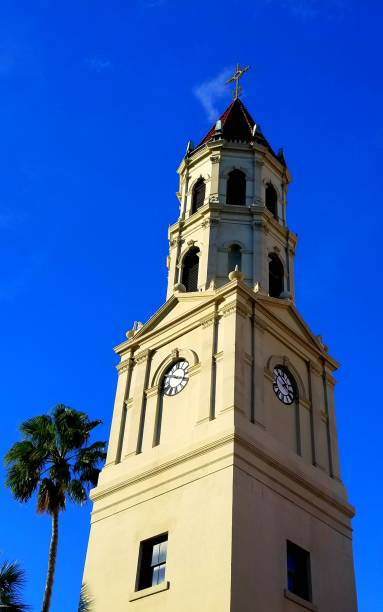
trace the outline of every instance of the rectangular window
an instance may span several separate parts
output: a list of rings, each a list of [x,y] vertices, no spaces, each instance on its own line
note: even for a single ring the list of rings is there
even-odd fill
[[[141,542],[140,549],[136,591],[157,585],[164,581],[165,577],[167,550],[168,534],[163,534]]]
[[[308,601],[311,601],[311,581],[310,558],[310,553],[302,548],[287,540],[287,569],[288,591]]]

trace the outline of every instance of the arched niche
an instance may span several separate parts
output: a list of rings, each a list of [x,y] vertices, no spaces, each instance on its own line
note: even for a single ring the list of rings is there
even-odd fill
[[[271,355],[266,364],[265,369],[270,378],[274,377],[273,376],[273,371],[276,366],[282,366],[286,370],[291,373],[292,378],[293,378],[298,392],[298,396],[299,400],[307,401],[307,395],[304,383],[298,371],[295,367],[291,361],[287,356],[279,355]]]
[[[191,349],[174,349],[160,364],[156,369],[151,381],[151,387],[158,386],[162,384],[162,380],[165,374],[171,365],[182,359],[186,360],[189,364],[189,368],[193,367],[199,363],[198,357],[196,352]]]

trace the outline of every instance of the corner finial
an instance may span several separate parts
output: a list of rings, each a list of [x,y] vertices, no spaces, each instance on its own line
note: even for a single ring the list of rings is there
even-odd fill
[[[241,68],[239,64],[237,64],[236,69],[232,77],[226,81],[226,85],[232,82],[235,82],[235,89],[233,95],[234,100],[236,100],[241,94],[243,90],[239,82],[240,79],[243,75],[246,72],[250,69],[249,65],[243,68]]]

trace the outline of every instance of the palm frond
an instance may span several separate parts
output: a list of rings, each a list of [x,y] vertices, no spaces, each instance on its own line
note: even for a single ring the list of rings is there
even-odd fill
[[[0,567],[0,606],[8,606],[8,608],[14,612],[23,612],[30,609],[27,605],[23,603],[21,598],[22,592],[25,582],[25,574],[17,562],[4,562]]]
[[[45,414],[43,415],[33,417],[22,423],[19,429],[25,438],[31,441],[40,448],[49,448],[54,442],[55,436],[54,425],[50,416]]]
[[[78,608],[78,612],[91,612],[92,607],[94,602],[93,601],[90,597],[87,585],[83,583],[81,588],[79,605]]]
[[[67,488],[68,495],[72,502],[82,505],[86,502],[88,498],[88,494],[86,489],[81,481],[77,479],[72,479]]]
[[[36,489],[39,481],[40,473],[24,463],[16,463],[9,467],[7,473],[6,484],[11,490],[16,499],[22,502],[27,502],[31,497]]]

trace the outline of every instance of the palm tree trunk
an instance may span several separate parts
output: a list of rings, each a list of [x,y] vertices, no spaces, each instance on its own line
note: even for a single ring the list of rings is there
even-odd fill
[[[58,512],[57,510],[52,513],[52,529],[50,547],[49,554],[48,569],[43,603],[42,608],[42,612],[49,612],[51,600],[54,577],[57,553],[58,537]]]

